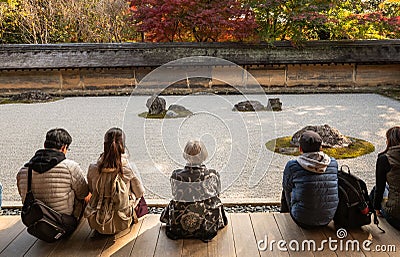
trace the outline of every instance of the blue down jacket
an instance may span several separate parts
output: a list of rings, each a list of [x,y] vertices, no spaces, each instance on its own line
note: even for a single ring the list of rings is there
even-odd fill
[[[338,165],[335,159],[331,157],[331,160],[325,171],[321,173],[312,172],[305,169],[299,164],[297,160],[292,160],[288,162],[284,170],[283,183],[283,187],[288,204],[290,209],[291,215],[294,220],[309,226],[320,226],[327,225],[333,218],[337,208],[339,200],[338,191],[338,180],[337,175],[338,169]]]

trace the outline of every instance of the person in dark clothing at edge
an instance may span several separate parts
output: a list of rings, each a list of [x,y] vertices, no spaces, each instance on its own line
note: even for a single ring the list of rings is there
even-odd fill
[[[379,154],[376,164],[376,184],[371,195],[373,198],[373,205],[377,215],[385,218],[389,224],[398,230],[400,230],[400,127],[396,126],[389,129],[386,133],[386,148],[383,152]]]
[[[328,225],[332,220],[338,205],[339,200],[338,191],[338,165],[335,159],[330,157],[321,151],[322,138],[315,131],[305,131],[300,138],[300,151],[302,154],[296,160],[292,160],[287,163],[284,171],[282,184],[283,188],[281,203],[281,212],[289,212],[294,221],[300,226],[306,229]]]
[[[44,149],[38,150],[28,163],[21,168],[17,175],[17,184],[18,190],[23,202],[24,202],[28,186],[28,167],[32,167],[32,191],[35,197],[43,202],[51,208],[61,213],[75,217],[76,220],[75,229],[78,224],[83,212],[85,202],[90,198],[88,185],[81,169],[77,162],[67,159],[65,155],[72,141],[70,134],[64,129],[60,128],[48,130],[46,135],[46,139],[44,143]]]

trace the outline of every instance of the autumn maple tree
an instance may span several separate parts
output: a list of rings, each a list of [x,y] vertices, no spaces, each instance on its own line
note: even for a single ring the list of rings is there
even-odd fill
[[[242,3],[236,0],[228,0],[224,1],[214,0],[132,0],[131,6],[132,17],[136,24],[136,29],[145,34],[147,41],[167,42],[182,41],[212,42],[213,41],[242,41],[251,39],[255,32],[257,25],[255,21],[251,10]]]

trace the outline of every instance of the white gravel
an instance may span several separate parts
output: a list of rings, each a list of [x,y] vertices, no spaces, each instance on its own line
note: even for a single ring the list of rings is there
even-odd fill
[[[258,100],[266,105],[268,98],[279,97],[283,105],[283,112],[238,113],[231,110],[235,103],[246,100],[244,96],[228,95],[165,96],[168,105],[175,103],[183,105],[196,114],[187,118],[159,120],[146,120],[136,115],[146,110],[145,103],[149,96],[117,97],[85,97],[67,98],[53,103],[0,105],[0,115],[1,119],[0,172],[4,189],[3,200],[10,201],[19,200],[15,177],[18,170],[43,144],[46,131],[54,127],[62,127],[67,129],[74,139],[68,157],[80,163],[85,174],[90,162],[94,162],[102,151],[103,136],[107,129],[113,126],[123,127],[127,135],[127,144],[132,162],[136,164],[139,173],[147,189],[147,198],[170,198],[169,176],[174,169],[184,164],[182,149],[189,138],[197,137],[205,141],[209,154],[207,165],[220,171],[223,191],[222,198],[265,198],[278,202],[280,197],[282,171],[285,164],[292,157],[272,153],[265,148],[264,143],[276,137],[291,135],[296,131],[307,125],[317,125],[328,124],[335,127],[345,135],[365,139],[374,144],[376,148],[375,152],[355,159],[339,160],[339,165],[348,164],[353,172],[366,180],[369,189],[373,187],[375,162],[378,152],[385,148],[385,131],[392,126],[400,124],[400,102],[376,94],[317,94],[313,95],[248,95],[248,100]]]

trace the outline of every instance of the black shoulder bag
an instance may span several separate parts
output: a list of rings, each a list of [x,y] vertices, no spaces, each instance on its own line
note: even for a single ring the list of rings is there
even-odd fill
[[[77,219],[71,215],[61,214],[49,207],[41,201],[35,198],[31,189],[32,175],[32,168],[28,166],[28,190],[23,205],[21,215],[22,221],[27,227],[28,233],[44,241],[51,243],[71,234],[74,231],[78,224]]]

